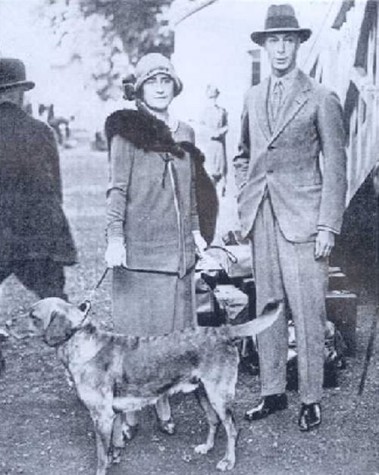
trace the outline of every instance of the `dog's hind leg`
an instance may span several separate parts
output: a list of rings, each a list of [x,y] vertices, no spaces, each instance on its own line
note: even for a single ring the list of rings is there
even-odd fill
[[[217,465],[217,469],[221,471],[231,470],[235,464],[235,451],[237,435],[237,431],[230,405],[234,399],[235,392],[235,388],[237,381],[239,356],[236,348],[229,347],[219,356],[220,360],[218,363],[217,353],[213,355],[213,370],[207,371],[201,379],[209,401],[224,427],[227,435],[227,446],[225,454],[223,458]],[[226,354],[229,357],[225,358]]]
[[[214,442],[216,433],[220,423],[220,421],[215,411],[209,401],[206,393],[203,387],[199,387],[196,391],[195,394],[200,405],[204,411],[207,417],[209,428],[206,442],[195,447],[195,452],[199,454],[205,454],[209,452],[214,446]]]
[[[228,387],[230,383],[227,377],[226,381],[216,384],[211,383],[209,384],[204,383],[205,389],[207,393],[209,401],[224,426],[227,436],[227,446],[225,454],[223,458],[217,465],[217,469],[221,471],[232,470],[235,464],[235,451],[237,435],[237,432],[232,411],[228,406],[228,404],[232,399],[229,391],[225,391],[225,383]]]

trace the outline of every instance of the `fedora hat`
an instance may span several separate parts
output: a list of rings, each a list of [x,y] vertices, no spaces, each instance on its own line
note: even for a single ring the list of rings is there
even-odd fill
[[[300,28],[294,9],[291,5],[287,4],[281,5],[273,5],[269,6],[265,22],[264,30],[256,31],[251,34],[251,40],[261,46],[263,45],[267,35],[272,34],[279,33],[294,32],[298,34],[301,42],[308,40],[312,33],[311,29],[304,28]]]
[[[18,87],[27,90],[34,88],[35,84],[34,82],[26,80],[26,76],[25,65],[21,60],[13,58],[0,58],[0,92]]]

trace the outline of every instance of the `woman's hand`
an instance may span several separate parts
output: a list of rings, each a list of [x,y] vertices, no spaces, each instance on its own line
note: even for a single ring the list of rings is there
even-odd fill
[[[114,238],[109,240],[107,248],[105,254],[105,260],[108,268],[118,267],[123,266],[121,267],[126,267],[126,252],[124,243],[122,238]]]
[[[207,243],[202,236],[199,230],[194,230],[192,232],[195,243],[196,249],[196,254],[201,258],[205,257],[204,256],[204,252],[207,247]]]

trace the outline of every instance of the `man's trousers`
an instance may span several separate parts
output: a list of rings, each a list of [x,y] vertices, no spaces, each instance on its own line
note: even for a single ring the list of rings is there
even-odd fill
[[[258,346],[262,396],[284,393],[286,386],[286,368],[288,349],[288,316],[290,315],[295,325],[298,359],[299,386],[301,402],[308,404],[319,402],[322,395],[324,356],[324,340],[326,315],[325,300],[328,278],[328,263],[326,259],[314,260],[315,242],[296,243],[286,240],[274,215],[269,196],[267,194],[261,204],[251,234],[252,257],[257,297],[257,316],[261,314],[265,306],[271,302],[281,300],[285,301],[285,309],[274,324],[258,336]]]

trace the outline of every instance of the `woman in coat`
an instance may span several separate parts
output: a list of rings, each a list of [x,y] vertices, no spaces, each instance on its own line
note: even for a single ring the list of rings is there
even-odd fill
[[[115,331],[129,335],[153,336],[166,334],[196,325],[194,283],[195,249],[202,250],[208,245],[201,235],[197,202],[207,203],[206,216],[202,214],[201,222],[211,228],[203,231],[208,242],[212,240],[217,209],[217,199],[214,195],[214,189],[207,187],[207,177],[202,167],[202,156],[194,145],[194,133],[190,126],[171,117],[168,110],[171,102],[182,90],[182,84],[169,60],[161,54],[151,53],[142,58],[137,65],[134,84],[124,82],[126,98],[135,97],[137,110],[118,110],[107,118],[106,129],[110,158],[110,181],[108,191],[107,230],[108,245],[105,256],[108,267],[113,268],[113,318]],[[160,399],[156,406],[160,430],[169,433],[175,432],[168,400]],[[136,425],[135,418],[128,414],[128,426]],[[204,200],[204,188],[207,195]]]

